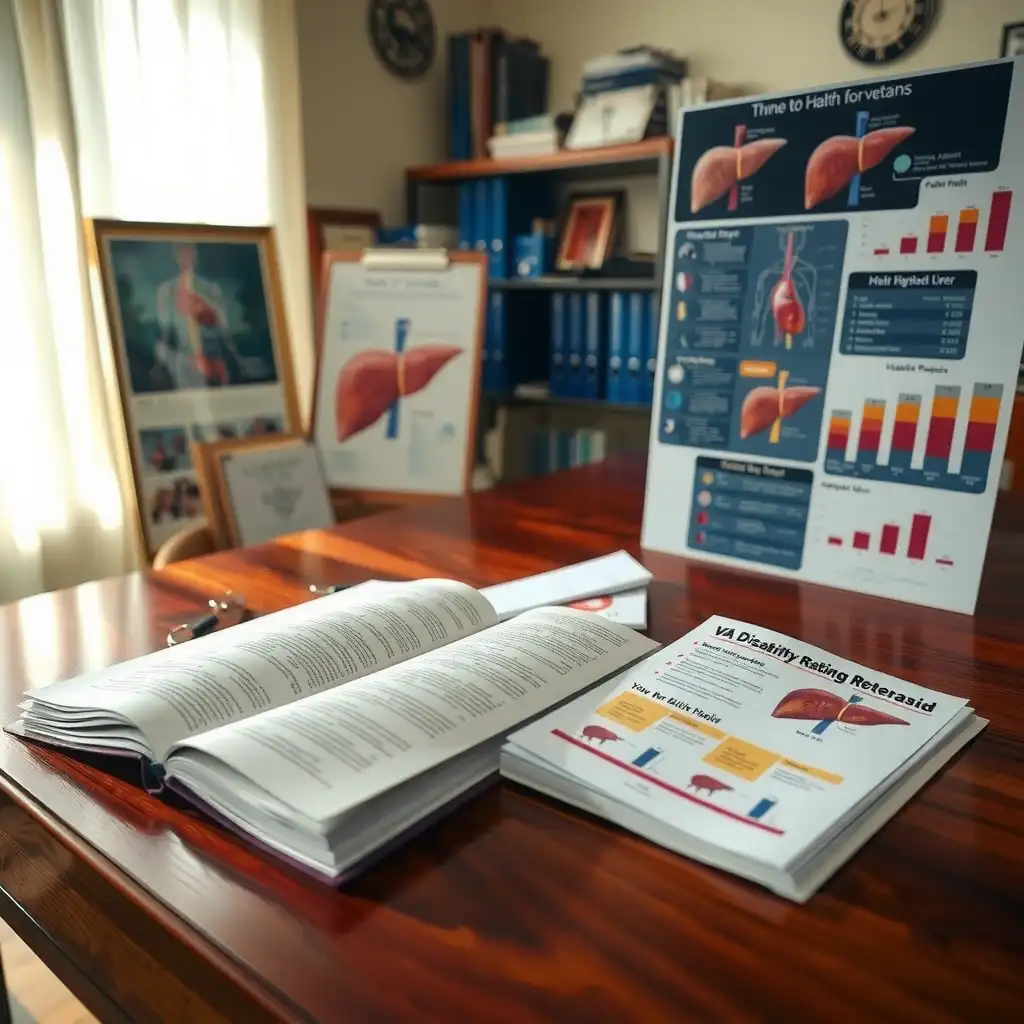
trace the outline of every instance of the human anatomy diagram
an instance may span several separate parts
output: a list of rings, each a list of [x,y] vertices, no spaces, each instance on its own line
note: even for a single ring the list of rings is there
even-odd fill
[[[809,210],[838,193],[858,175],[870,170],[882,162],[893,149],[915,132],[914,127],[891,127],[869,132],[859,138],[845,135],[832,136],[821,143],[811,154],[806,164],[804,196],[805,209]]]
[[[813,348],[818,276],[817,267],[799,256],[806,242],[807,229],[795,228],[778,235],[780,259],[761,272],[756,281],[752,318],[751,346],[758,347],[765,343],[767,332],[772,331],[775,346],[784,345],[787,350],[792,349],[794,336],[803,335],[802,348]]]
[[[452,345],[424,344],[406,351],[369,350],[358,353],[345,363],[338,375],[335,391],[335,411],[338,441],[342,442],[376,423],[385,413],[389,413],[387,437],[394,438],[398,433],[398,405],[401,398],[421,392],[462,349]]]
[[[742,180],[748,179],[761,169],[767,161],[785,145],[787,140],[779,138],[768,138],[731,146],[718,146],[705,151],[696,162],[691,177],[691,213],[696,213],[725,195]],[[740,139],[742,134],[737,130],[737,134]]]

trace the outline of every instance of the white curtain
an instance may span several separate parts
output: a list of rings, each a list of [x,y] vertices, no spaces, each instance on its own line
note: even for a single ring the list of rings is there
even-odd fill
[[[127,570],[137,558],[131,485],[102,309],[94,269],[87,266],[81,216],[138,220],[275,225],[286,312],[302,404],[311,393],[312,351],[293,0],[0,0],[0,432],[0,601]]]

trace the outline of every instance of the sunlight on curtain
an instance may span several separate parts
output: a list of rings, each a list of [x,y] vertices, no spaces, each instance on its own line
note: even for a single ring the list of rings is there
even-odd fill
[[[3,329],[0,333],[0,435],[6,440],[0,447],[0,601],[125,570],[131,562],[124,529],[124,512],[116,475],[88,303],[73,176],[70,125],[54,10],[36,0],[0,0],[0,307],[3,311]]]
[[[95,0],[87,4],[63,0],[82,177],[83,205],[87,215],[125,219],[236,224],[268,224],[271,219],[267,166],[267,134],[263,76],[261,0]]]

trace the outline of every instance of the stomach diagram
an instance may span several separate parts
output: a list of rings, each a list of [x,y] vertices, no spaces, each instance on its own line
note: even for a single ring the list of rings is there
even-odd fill
[[[403,352],[372,350],[360,352],[346,362],[339,373],[335,390],[335,413],[338,441],[342,442],[375,424],[385,413],[389,413],[388,437],[398,437],[398,406],[400,398],[412,395],[425,389],[447,364],[463,351],[459,347],[436,344],[425,344]]]
[[[725,195],[740,182],[755,175],[773,155],[786,145],[787,140],[775,138],[759,140],[744,144],[739,144],[743,134],[737,129],[739,139],[736,145],[714,147],[704,152],[695,164],[691,178],[691,213],[696,213]],[[736,205],[731,201],[730,209]]]
[[[879,165],[893,149],[915,132],[913,127],[892,127],[872,131],[859,138],[844,135],[834,136],[822,142],[812,153],[806,164],[804,197],[807,210],[836,195],[857,176]]]
[[[848,725],[867,726],[892,725],[910,725],[907,721],[870,707],[858,701],[846,701],[830,691],[812,688],[792,690],[780,701],[772,713],[772,718],[781,719],[814,720],[821,722],[841,722]]]

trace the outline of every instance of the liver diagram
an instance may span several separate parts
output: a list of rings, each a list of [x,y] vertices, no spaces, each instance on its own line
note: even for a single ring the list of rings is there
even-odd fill
[[[804,197],[807,210],[836,195],[858,174],[862,174],[877,166],[898,145],[915,132],[913,127],[891,127],[869,132],[860,138],[842,135],[830,137],[821,143],[812,153],[806,164]]]
[[[335,411],[338,441],[342,442],[373,425],[403,397],[423,391],[448,363],[461,353],[462,349],[451,345],[425,344],[403,352],[369,350],[358,353],[345,363],[338,375],[335,391]]]
[[[695,164],[691,179],[691,210],[694,214],[722,197],[740,181],[752,177],[780,149],[787,144],[785,139],[772,138],[759,140],[741,145],[713,147],[702,154]]]
[[[782,420],[793,415],[811,400],[821,393],[821,388],[812,386],[786,386],[789,375],[788,371],[782,369],[778,376],[777,385],[767,385],[754,388],[743,398],[740,415],[740,437],[744,440],[771,427],[770,443],[780,443]]]
[[[792,690],[780,701],[772,713],[773,718],[824,721],[839,721],[847,725],[867,726],[890,725],[909,725],[907,721],[857,702],[844,701],[841,697],[829,691],[812,688]]]

